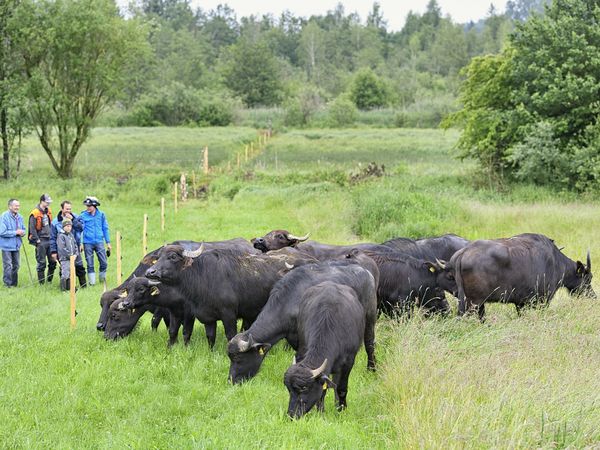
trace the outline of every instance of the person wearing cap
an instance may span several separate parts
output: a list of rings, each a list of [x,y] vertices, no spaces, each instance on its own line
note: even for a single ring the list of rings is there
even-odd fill
[[[70,290],[70,259],[74,254],[76,257],[75,264],[76,272],[79,272],[78,268],[84,269],[78,244],[72,231],[73,223],[70,219],[64,218],[62,222],[62,226],[59,232],[56,243],[57,247],[57,253],[61,268],[61,275],[60,284],[61,290]]]
[[[55,261],[59,261],[57,247],[57,239],[63,227],[63,220],[68,219],[72,222],[72,227],[71,232],[74,237],[78,247],[79,248],[81,244],[81,236],[83,229],[83,224],[77,215],[72,212],[72,203],[68,200],[64,200],[61,204],[61,209],[57,215],[52,221],[51,228],[50,245],[50,249],[52,257]],[[80,286],[82,288],[86,286],[86,280],[85,269],[82,264],[80,265],[76,265],[76,274],[78,278]]]
[[[29,218],[29,234],[28,236],[30,244],[36,246],[37,275],[39,283],[51,282],[56,268],[56,261],[51,257],[50,244],[52,213],[49,206],[52,201],[51,197],[47,194],[42,194],[38,205],[31,212]],[[48,266],[47,276],[45,273],[46,265]]]
[[[18,272],[20,264],[20,250],[22,243],[22,237],[26,232],[23,217],[19,214],[20,204],[17,199],[10,199],[8,202],[8,210],[0,216],[0,250],[2,251],[3,271],[3,282],[6,287],[16,287],[18,282]]]
[[[94,253],[96,253],[99,263],[99,279],[102,283],[106,281],[107,260],[107,252],[104,245],[106,242],[106,249],[110,252],[111,248],[108,223],[105,214],[97,208],[101,205],[96,197],[88,196],[83,203],[87,208],[79,216],[83,224],[83,233],[82,240],[87,267],[89,284],[93,286],[96,282],[96,277],[94,265]]]

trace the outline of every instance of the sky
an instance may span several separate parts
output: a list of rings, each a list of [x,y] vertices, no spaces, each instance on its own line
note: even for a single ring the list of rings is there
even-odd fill
[[[219,3],[225,3],[235,11],[238,18],[253,14],[259,16],[270,12],[276,17],[287,9],[297,16],[308,17],[312,15],[324,15],[329,10],[333,10],[338,3],[342,3],[347,14],[356,11],[364,23],[373,5],[373,0],[279,0],[275,1],[253,0],[214,0],[191,0],[194,9],[198,6],[206,11],[216,8]],[[485,17],[492,3],[496,8],[497,12],[504,12],[506,5],[506,0],[436,0],[444,16],[451,15],[453,22],[464,23],[471,20],[475,22]],[[387,22],[389,31],[399,31],[402,27],[407,14],[411,11],[421,14],[425,12],[429,0],[378,0],[384,18]]]
[[[346,14],[356,11],[364,22],[373,4],[372,0],[308,0],[276,0],[190,0],[193,8],[199,7],[206,11],[213,9],[220,3],[224,3],[231,7],[236,13],[238,20],[244,16],[254,15],[261,16],[267,13],[271,13],[277,18],[283,11],[288,10],[298,16],[308,17],[312,15],[323,15],[329,10],[333,10],[338,3],[343,3]],[[437,0],[443,15],[450,15],[455,23],[464,23],[471,20],[475,22],[486,15],[492,3],[499,13],[505,10],[506,0]],[[398,31],[402,28],[405,18],[409,11],[421,14],[425,12],[429,0],[378,0],[384,18],[387,22],[389,31]],[[122,0],[118,2],[122,5]]]

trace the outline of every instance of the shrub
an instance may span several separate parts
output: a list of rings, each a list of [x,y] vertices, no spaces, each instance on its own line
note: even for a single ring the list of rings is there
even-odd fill
[[[321,107],[323,102],[320,93],[316,88],[310,86],[301,90],[297,96],[289,100],[284,107],[285,111],[284,122],[286,126],[305,126],[309,124],[311,119]]]
[[[383,81],[370,69],[361,69],[354,78],[351,88],[350,96],[352,100],[359,109],[371,109],[386,106],[387,104],[387,90]]]
[[[342,127],[352,125],[354,124],[358,117],[358,110],[354,104],[347,95],[339,95],[334,101],[329,104],[328,111],[328,121],[331,127]]]

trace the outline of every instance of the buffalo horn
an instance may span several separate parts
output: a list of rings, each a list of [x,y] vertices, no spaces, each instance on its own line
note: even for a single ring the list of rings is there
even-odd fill
[[[296,365],[297,364],[296,357],[295,355],[294,355],[292,363],[292,365]]]
[[[253,339],[251,335],[248,335],[248,341],[240,340],[238,344],[239,351],[242,352],[246,352],[252,347],[253,343]]]
[[[204,243],[202,243],[200,247],[196,250],[194,251],[184,250],[183,252],[183,256],[191,258],[195,258],[201,255],[204,250]]]
[[[325,359],[321,365],[321,366],[316,369],[310,371],[313,379],[319,376],[325,369],[327,362],[327,358],[325,358]]]
[[[439,266],[441,269],[445,269],[446,267],[446,262],[437,258],[436,257],[436,262]]]
[[[587,267],[588,271],[591,271],[591,258],[590,251],[588,248],[587,257]]]
[[[122,311],[126,309],[123,304],[124,302],[122,301],[118,303],[117,308],[118,310]]]
[[[148,284],[151,286],[156,286],[162,283],[160,281],[148,279]]]
[[[294,265],[289,264],[286,260],[285,265],[288,270],[290,270],[294,268]]]
[[[288,239],[291,240],[296,240],[300,242],[307,240],[310,235],[310,233],[307,233],[305,236],[301,237],[296,236],[291,234],[288,234]]]

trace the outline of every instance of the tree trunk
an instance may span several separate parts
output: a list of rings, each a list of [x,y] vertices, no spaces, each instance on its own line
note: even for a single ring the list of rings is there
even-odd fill
[[[5,107],[1,105],[0,110],[0,133],[2,142],[3,152],[3,179],[8,180],[10,176],[9,157],[9,139],[7,127],[7,112]]]

